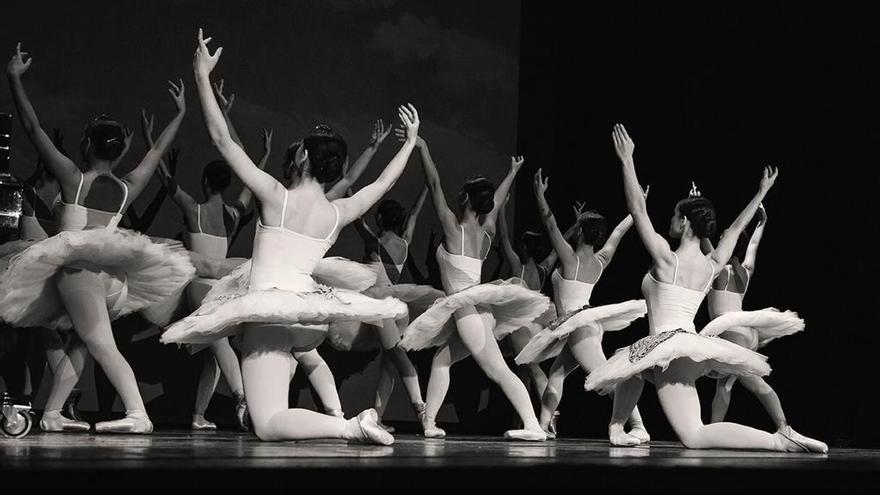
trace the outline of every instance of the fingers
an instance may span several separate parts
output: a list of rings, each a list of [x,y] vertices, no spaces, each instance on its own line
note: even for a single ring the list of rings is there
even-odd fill
[[[234,93],[230,95],[226,103],[227,107],[231,108],[235,100],[236,96],[236,94]]]
[[[400,106],[398,112],[400,118],[406,127],[412,127],[413,123],[411,116],[408,109],[407,110],[404,106]]]
[[[408,103],[408,107],[412,114],[414,123],[415,122],[419,122],[419,116],[417,110],[412,104]]]

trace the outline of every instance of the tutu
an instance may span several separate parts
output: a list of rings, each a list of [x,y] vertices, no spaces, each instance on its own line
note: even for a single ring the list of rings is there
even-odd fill
[[[381,345],[376,333],[378,326],[383,325],[382,321],[361,322],[357,321],[340,321],[329,324],[327,341],[335,350],[365,352],[379,349]],[[410,319],[416,318],[426,311],[434,302],[445,296],[444,292],[430,286],[411,284],[401,284],[391,285],[378,283],[363,291],[365,295],[379,299],[390,297],[403,301],[407,305],[408,315]],[[380,263],[370,263],[374,271],[383,270]]]
[[[586,307],[572,311],[556,319],[534,336],[532,339],[515,359],[517,364],[525,364],[543,361],[559,354],[571,333],[580,328],[586,327],[599,336],[606,331],[617,331],[628,327],[632,321],[642,317],[647,313],[647,308],[644,300],[631,300],[622,303],[605,305],[596,307]]]
[[[60,329],[72,329],[72,323],[61,301],[54,277],[64,267],[80,268],[100,272],[109,293],[114,293],[114,302],[108,301],[113,319],[160,304],[180,293],[196,272],[185,250],[166,243],[155,243],[147,236],[125,229],[97,228],[79,231],[65,231],[42,241],[9,243],[3,246],[5,255],[0,261],[5,270],[0,276],[0,318],[15,326]]]
[[[585,390],[596,391],[603,395],[613,391],[617,384],[653,368],[666,369],[674,359],[686,358],[701,365],[700,376],[709,374],[728,375],[752,375],[765,376],[769,374],[771,369],[765,356],[720,338],[708,337],[681,329],[677,329],[648,336],[627,347],[621,348],[604,364],[589,374],[585,382]],[[645,374],[643,378],[652,379],[653,375]]]
[[[202,306],[191,315],[171,325],[160,338],[163,343],[209,344],[217,339],[237,334],[239,324],[246,323],[261,323],[279,325],[318,325],[313,330],[326,333],[326,324],[335,321],[379,321],[389,318],[395,319],[406,315],[406,304],[393,298],[375,299],[358,293],[375,283],[375,273],[367,266],[340,258],[326,258],[319,261],[312,275],[316,282],[312,291],[295,291],[276,289],[248,290],[252,264],[250,260],[240,265],[228,275],[216,283],[206,296]]]
[[[509,279],[471,286],[438,300],[420,316],[411,322],[404,334],[400,346],[407,350],[418,350],[444,344],[455,329],[451,317],[456,310],[467,307],[476,306],[489,312],[494,320],[493,329],[496,339],[500,340],[520,328],[530,324],[547,311],[551,301],[541,293],[525,288],[513,279]]]
[[[805,326],[804,321],[796,312],[788,311],[780,311],[775,308],[767,308],[762,310],[752,311],[738,311],[726,313],[714,319],[701,330],[700,334],[708,337],[719,336],[723,337],[725,333],[735,333],[745,337],[749,344],[748,349],[757,350],[777,338],[790,335],[804,330]]]

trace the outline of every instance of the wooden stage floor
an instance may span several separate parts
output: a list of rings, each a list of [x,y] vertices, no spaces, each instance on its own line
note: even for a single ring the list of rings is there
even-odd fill
[[[443,440],[427,440],[415,435],[397,435],[393,446],[371,446],[331,440],[277,443],[262,443],[253,436],[234,432],[192,433],[185,431],[160,431],[148,436],[43,433],[36,430],[23,439],[0,439],[0,486],[24,489],[51,489],[90,486],[89,491],[119,491],[119,482],[133,483],[144,488],[239,489],[265,483],[290,490],[302,482],[332,483],[339,489],[386,485],[384,492],[418,493],[413,486],[466,489],[472,476],[482,477],[496,488],[529,491],[567,486],[584,489],[603,488],[618,492],[659,493],[739,493],[779,483],[791,490],[833,489],[837,493],[880,493],[880,450],[832,449],[828,455],[775,453],[755,451],[688,450],[672,442],[652,442],[649,447],[612,448],[604,440],[562,439],[540,443],[509,442],[497,437],[452,436]]]

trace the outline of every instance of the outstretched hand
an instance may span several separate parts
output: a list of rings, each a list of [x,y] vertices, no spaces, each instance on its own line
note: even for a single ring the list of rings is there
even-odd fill
[[[511,169],[519,171],[518,170],[520,169],[524,162],[524,157],[521,155],[514,155],[512,156],[511,157]]]
[[[272,128],[264,128],[262,132],[262,139],[264,151],[267,153],[271,151],[272,143],[272,139],[274,132]]]
[[[185,90],[183,80],[179,78],[179,85],[178,85],[171,81],[167,81],[171,87],[168,90],[172,97],[179,113],[185,112],[186,105],[185,102]]]
[[[573,207],[575,218],[576,220],[580,219],[581,215],[582,215],[584,210],[586,207],[586,202],[576,201]]]
[[[768,166],[764,168],[762,179],[760,183],[760,189],[765,192],[770,190],[774,184],[779,172],[777,167]]]
[[[420,125],[420,121],[418,113],[415,107],[408,103],[408,104],[399,106],[398,113],[399,117],[405,130],[405,141],[410,141],[415,143],[418,137],[418,130]]]
[[[206,76],[210,74],[218,62],[223,49],[222,47],[217,48],[214,54],[211,54],[207,46],[212,39],[211,37],[203,38],[203,30],[200,28],[198,32],[198,46],[195,52],[193,62],[193,68],[197,75]]]
[[[392,126],[385,127],[384,122],[381,118],[375,122],[374,127],[369,144],[369,146],[375,149],[384,141],[391,132],[393,128]]]
[[[28,53],[21,51],[21,43],[19,42],[16,46],[16,52],[12,57],[7,67],[7,71],[9,75],[17,77],[25,73],[29,68],[32,62],[32,57],[27,57],[27,61],[24,60]]]
[[[235,100],[235,93],[230,94],[228,98],[223,94],[225,80],[221,79],[219,83],[214,83],[213,87],[218,101],[220,104],[222,112],[227,116],[231,111],[232,107]]]
[[[542,169],[539,168],[534,177],[533,186],[535,194],[539,197],[543,197],[549,185],[549,177],[542,177]]]
[[[632,160],[635,145],[633,141],[629,136],[625,128],[622,124],[615,124],[612,134],[615,151],[618,157],[621,161]]]

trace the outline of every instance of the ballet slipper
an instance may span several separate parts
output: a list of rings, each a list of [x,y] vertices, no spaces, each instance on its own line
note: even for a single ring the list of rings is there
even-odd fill
[[[638,438],[625,432],[623,426],[619,424],[613,424],[609,426],[609,442],[615,446],[635,446],[640,444],[641,442]]]
[[[117,420],[96,423],[95,428],[97,433],[120,433],[149,434],[153,432],[153,425],[145,413],[127,414],[124,418]]]
[[[204,416],[194,416],[191,425],[191,430],[196,431],[216,431],[218,426],[214,423],[205,419]]]
[[[251,428],[250,420],[247,408],[247,403],[243,394],[236,394],[234,398],[235,402],[235,416],[240,430],[246,432],[250,430]]]
[[[559,411],[554,411],[551,417],[550,421],[545,430],[548,434],[548,438],[556,439],[557,435],[557,422],[560,415]]]
[[[651,438],[643,424],[636,424],[638,425],[633,425],[631,429],[628,434],[633,437],[637,438],[641,443],[649,443]]]
[[[781,444],[786,452],[807,452],[820,453],[824,454],[828,452],[828,447],[825,443],[805,436],[795,431],[790,426],[786,425],[778,430],[774,435],[779,439]]]
[[[543,430],[519,429],[514,430],[509,430],[504,433],[504,438],[510,440],[533,441],[543,441],[547,440],[547,435]]]
[[[442,429],[437,427],[433,419],[428,417],[423,411],[420,415],[420,419],[422,426],[423,430],[423,434],[425,438],[430,438],[434,439],[445,438],[446,432]]]
[[[62,416],[59,411],[53,411],[44,413],[40,421],[40,430],[48,432],[87,432],[92,428],[87,422],[73,420]]]
[[[394,427],[386,425],[380,421],[377,424],[384,430],[389,433],[393,433],[396,431]]]
[[[346,439],[358,441],[364,443],[372,443],[382,445],[391,445],[395,442],[392,435],[380,427],[378,423],[378,413],[373,409],[368,409],[357,415],[357,417],[348,420]]]

